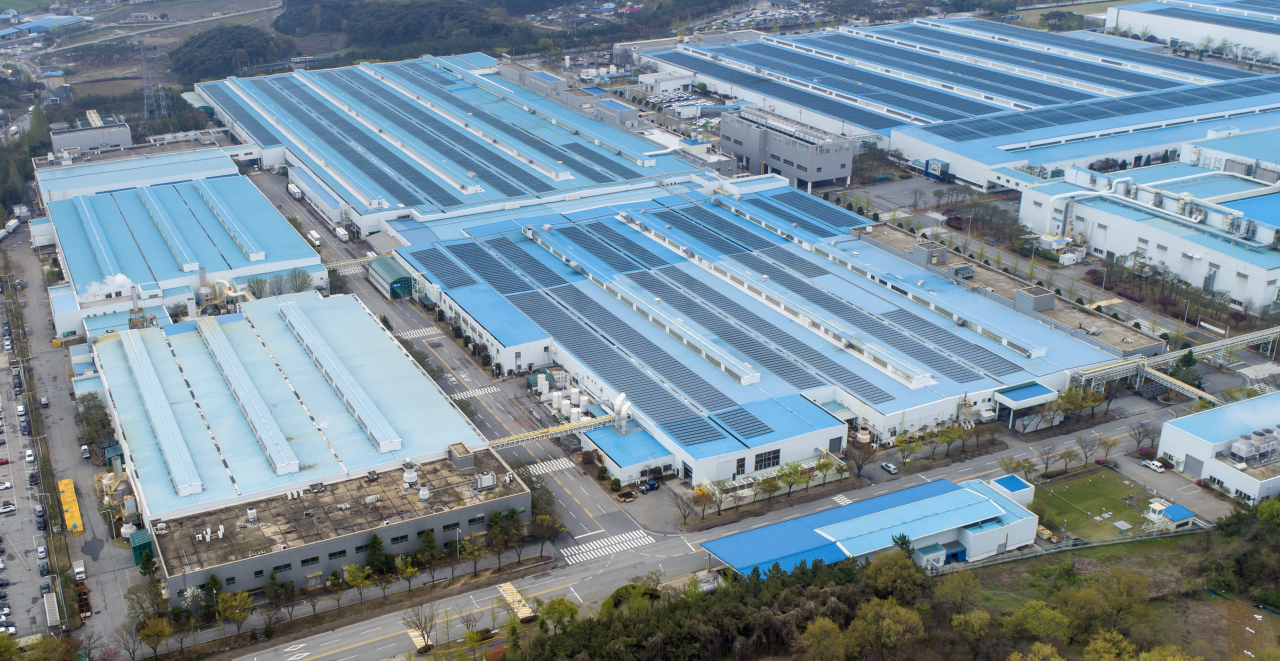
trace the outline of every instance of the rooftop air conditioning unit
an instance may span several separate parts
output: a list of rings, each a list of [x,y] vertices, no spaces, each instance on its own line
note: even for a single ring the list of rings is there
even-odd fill
[[[475,481],[475,490],[480,491],[492,489],[496,488],[497,484],[497,479],[495,473],[488,471],[477,474]]]

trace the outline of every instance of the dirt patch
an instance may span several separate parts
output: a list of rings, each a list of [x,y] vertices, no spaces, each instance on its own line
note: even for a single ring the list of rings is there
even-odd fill
[[[72,89],[74,94],[78,97],[92,94],[109,95],[115,95],[124,94],[141,88],[142,84],[141,78],[116,79],[73,84]]]
[[[1224,599],[1217,599],[1225,619],[1226,647],[1228,660],[1257,655],[1265,650],[1280,649],[1280,641],[1276,640],[1280,617],[1235,601]]]

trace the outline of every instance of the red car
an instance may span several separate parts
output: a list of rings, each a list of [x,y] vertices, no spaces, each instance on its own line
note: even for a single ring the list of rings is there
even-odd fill
[[[8,458],[0,458],[0,466],[6,465],[10,463]]]

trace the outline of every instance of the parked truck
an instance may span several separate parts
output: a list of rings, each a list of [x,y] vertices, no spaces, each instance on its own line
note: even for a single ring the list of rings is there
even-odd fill
[[[310,242],[311,242],[317,247],[321,246],[320,237],[319,233],[313,230],[308,232],[307,236]]]
[[[74,573],[74,579],[77,581],[84,581],[87,577],[84,561],[73,561],[72,566]]]
[[[349,242],[350,236],[344,228],[340,227],[335,227],[335,236],[342,242]]]
[[[291,183],[287,185],[287,189],[290,195],[296,200],[301,200],[303,195],[301,189],[294,184]]]
[[[62,623],[61,617],[59,611],[56,595],[51,592],[44,595],[44,605],[46,613],[47,625],[51,633],[55,633],[60,632]]]

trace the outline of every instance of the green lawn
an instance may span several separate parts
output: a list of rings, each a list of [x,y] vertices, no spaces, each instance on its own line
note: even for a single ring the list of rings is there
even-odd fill
[[[0,10],[7,9],[12,9],[20,12],[24,12],[32,10],[42,5],[47,7],[50,3],[49,2],[41,3],[36,0],[0,0]]]
[[[1046,519],[1083,538],[1115,537],[1121,531],[1113,524],[1120,519],[1133,525],[1133,532],[1140,531],[1146,520],[1141,516],[1142,512],[1130,506],[1121,499],[1131,495],[1146,494],[1143,489],[1133,484],[1125,485],[1123,477],[1108,471],[1101,471],[1055,484],[1049,487],[1037,487],[1036,500],[1043,503],[1046,508]],[[1101,521],[1094,521],[1092,517],[1101,515],[1104,510],[1113,514],[1111,518]],[[1137,499],[1136,503],[1144,507],[1149,497]]]

